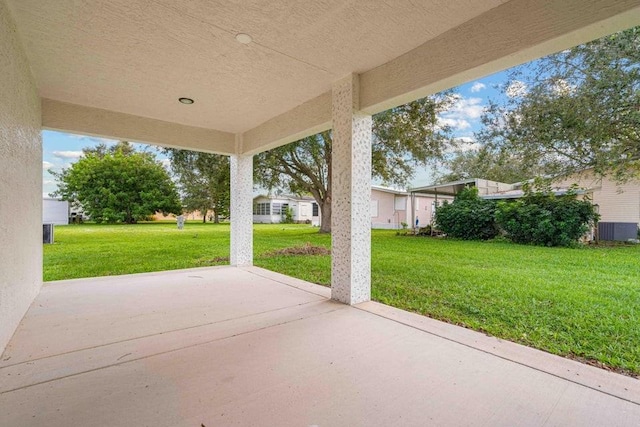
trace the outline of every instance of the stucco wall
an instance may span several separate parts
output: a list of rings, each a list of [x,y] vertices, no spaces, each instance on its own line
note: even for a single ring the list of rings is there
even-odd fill
[[[0,354],[3,350],[32,301],[39,291],[42,281],[42,169],[41,122],[40,103],[27,61],[17,36],[15,25],[4,0],[0,0]]]

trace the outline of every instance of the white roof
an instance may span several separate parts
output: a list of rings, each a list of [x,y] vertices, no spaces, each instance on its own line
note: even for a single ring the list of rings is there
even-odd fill
[[[508,199],[514,199],[521,198],[525,195],[523,190],[512,190],[493,194],[480,196],[483,199],[489,200]],[[555,188],[551,190],[555,196],[560,196],[565,195],[571,190],[568,188]],[[576,194],[580,195],[585,194],[592,193],[594,189],[576,189],[578,190],[573,190]]]

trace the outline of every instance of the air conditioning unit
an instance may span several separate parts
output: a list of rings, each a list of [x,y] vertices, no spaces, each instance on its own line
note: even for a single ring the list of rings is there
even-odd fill
[[[43,243],[46,244],[53,244],[54,242],[54,224],[52,223],[45,223],[47,224],[43,224]]]
[[[636,239],[638,235],[638,223],[609,222],[598,222],[598,236],[599,240],[608,241],[626,241],[632,239]]]

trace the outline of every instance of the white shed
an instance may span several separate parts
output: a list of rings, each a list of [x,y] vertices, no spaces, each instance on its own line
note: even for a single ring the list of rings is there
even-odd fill
[[[64,201],[51,198],[43,198],[42,220],[43,224],[68,225],[69,223],[69,205],[68,201]]]

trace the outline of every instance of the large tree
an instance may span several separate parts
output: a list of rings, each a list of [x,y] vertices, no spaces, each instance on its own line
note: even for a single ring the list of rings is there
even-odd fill
[[[219,224],[220,218],[229,216],[230,190],[230,171],[229,160],[228,156],[177,149],[167,149],[163,150],[170,158],[172,171],[177,180],[185,208],[190,211],[197,210],[203,214],[203,222],[205,222],[209,211],[213,213],[214,222]]]
[[[175,186],[164,168],[151,153],[137,152],[126,142],[122,142],[112,148],[101,145],[91,149],[85,149],[83,157],[69,167],[54,175],[58,182],[58,190],[53,195],[81,205],[84,211],[96,222],[118,222],[133,223],[147,218],[157,212],[179,214],[182,210]]]
[[[490,143],[474,149],[467,150],[457,149],[444,163],[447,171],[438,177],[438,182],[448,182],[474,178],[480,178],[507,183],[512,183],[524,181],[536,176],[547,175],[547,170],[539,164],[529,163],[516,153],[494,147]]]
[[[438,122],[439,114],[449,109],[456,99],[452,92],[445,92],[440,94],[415,101],[386,111],[373,116],[372,170],[373,178],[388,184],[404,185],[413,175],[414,168],[440,158],[451,143],[450,129]],[[331,232],[331,170],[332,134],[328,130],[295,142],[260,154],[255,159],[255,181],[270,189],[277,187],[283,187],[296,194],[311,194],[319,205],[322,214],[320,232]]]
[[[526,164],[544,169],[549,174],[570,173],[592,167],[598,175],[611,175],[620,182],[640,174],[640,27],[635,27],[546,57],[527,65],[516,68],[511,74],[511,82],[504,87],[509,100],[502,104],[492,104],[484,118],[485,129],[478,135],[480,142],[492,145],[493,149],[513,154]]]

